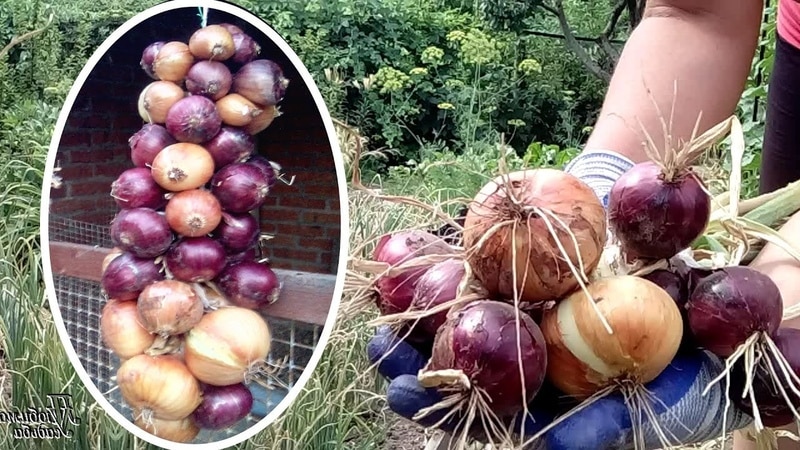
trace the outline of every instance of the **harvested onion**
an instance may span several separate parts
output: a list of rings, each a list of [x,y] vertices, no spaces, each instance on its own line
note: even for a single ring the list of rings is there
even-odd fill
[[[194,189],[202,186],[210,180],[214,173],[214,161],[209,152],[199,145],[187,142],[179,142],[166,147],[157,154],[153,161],[151,169],[153,178],[160,186],[169,191],[176,192]]]
[[[253,310],[232,306],[206,313],[197,325],[187,333],[184,345],[184,356],[186,365],[194,376],[202,382],[216,386],[224,386],[243,382],[253,366],[263,363],[271,348],[271,333],[265,320]]]
[[[211,139],[219,132],[222,121],[213,101],[203,96],[192,95],[176,101],[169,110],[166,119],[166,128],[175,139],[182,142],[189,142],[197,144],[203,143]]]
[[[578,256],[582,261],[585,274],[591,273],[599,262],[606,238],[606,220],[603,206],[592,189],[578,178],[559,170],[551,169],[534,169],[514,172],[496,178],[484,186],[471,203],[465,219],[463,238],[469,261],[476,276],[493,296],[517,300],[534,305],[560,298],[578,288],[578,281],[565,257],[580,271]],[[553,234],[565,249],[564,253],[556,243]]]
[[[588,285],[588,289],[597,306],[613,330],[613,334],[609,334],[583,290],[577,291],[544,313],[541,325],[548,348],[548,380],[561,391],[576,398],[585,398],[618,381],[627,380],[642,384],[652,381],[664,370],[677,353],[683,334],[682,319],[676,303],[667,292],[655,284],[642,278],[628,275],[602,278]]]
[[[146,422],[152,419],[173,420],[180,420],[186,418],[199,406],[202,401],[200,385],[197,380],[179,358],[173,355],[150,356],[142,353],[127,360],[118,369],[116,378],[122,397],[134,410],[139,411],[139,416]]]
[[[254,117],[252,119],[248,124],[243,127],[245,131],[253,135],[257,134],[269,127],[275,119],[281,115],[279,108],[274,105],[269,106],[259,106],[262,110],[262,112]]]
[[[148,76],[156,80],[158,80],[153,68],[153,64],[158,53],[161,48],[167,42],[161,41],[157,41],[147,46],[143,52],[140,61],[140,66]]]
[[[135,414],[136,418],[134,424],[140,428],[160,438],[175,442],[184,443],[192,442],[199,433],[200,429],[195,423],[191,416],[180,420],[165,420],[153,418],[147,424],[141,414]]]
[[[109,262],[101,277],[101,286],[104,293],[110,298],[121,300],[129,300],[136,299],[141,292],[146,286],[154,281],[164,279],[164,275],[153,258],[139,258],[129,252],[124,252]]]
[[[230,89],[232,81],[232,75],[228,67],[222,63],[214,61],[199,61],[193,65],[189,71],[185,82],[187,90],[194,95],[203,95],[208,97],[213,100],[217,100],[225,96]]]
[[[199,282],[210,281],[222,271],[226,263],[226,251],[221,243],[207,236],[184,237],[174,244],[165,254],[165,265],[175,279],[188,282]]]
[[[139,323],[137,301],[123,301],[111,299],[103,307],[100,319],[100,330],[103,343],[117,356],[122,359],[128,359],[143,353],[151,346],[156,339],[156,335],[150,333]]]
[[[131,136],[128,142],[131,150],[131,161],[138,167],[150,167],[156,155],[166,147],[177,142],[161,124],[144,124],[141,129]]]
[[[168,202],[165,209],[165,215],[168,223],[173,230],[181,236],[197,237],[209,234],[219,225],[222,215],[221,205],[216,197],[208,191],[201,189],[192,189],[176,193]]]
[[[153,81],[141,91],[138,101],[138,111],[141,118],[145,121],[150,123],[161,124],[165,123],[169,109],[179,100],[185,97],[185,93],[181,87],[170,81],[162,81]]]
[[[152,283],[143,289],[137,300],[139,317],[142,326],[150,332],[164,337],[182,334],[188,331],[199,322],[203,314],[203,303],[190,284],[172,279],[167,279]]]
[[[232,87],[232,92],[240,94],[255,104],[267,106],[278,104],[284,97],[290,81],[284,77],[282,69],[278,64],[273,61],[266,59],[259,59],[250,62],[241,67],[234,76]]]
[[[223,429],[231,426],[248,415],[253,407],[253,396],[249,389],[242,383],[224,386],[203,385],[203,403],[193,412],[192,417],[199,426],[205,429]]]
[[[154,258],[164,253],[172,243],[174,236],[164,216],[150,208],[138,207],[140,208],[123,209],[116,216],[112,222],[110,229],[111,239],[116,246],[141,258]]]
[[[261,114],[263,110],[246,98],[239,94],[231,93],[217,100],[216,107],[221,118],[224,124],[236,127],[240,127],[248,125],[253,119]]]
[[[180,83],[183,81],[195,60],[187,44],[179,41],[170,41],[161,46],[153,62],[153,70],[158,79]]]
[[[235,54],[235,48],[233,38],[230,32],[225,28],[219,25],[214,24],[199,29],[194,32],[189,40],[188,48],[195,57],[199,59],[222,61],[226,60]]]

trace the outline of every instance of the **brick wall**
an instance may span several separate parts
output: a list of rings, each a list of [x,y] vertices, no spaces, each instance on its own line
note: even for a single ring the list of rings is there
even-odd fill
[[[124,170],[132,166],[127,139],[144,124],[137,114],[136,102],[140,91],[151,81],[138,66],[141,51],[152,41],[177,39],[187,42],[191,32],[199,26],[195,7],[162,14],[136,27],[115,43],[92,72],[78,95],[61,138],[56,163],[64,182],[62,188],[52,191],[51,214],[99,225],[108,224],[118,209],[109,195],[111,182]],[[228,22],[238,24],[260,42],[263,56],[273,59],[283,66],[291,83],[281,107],[283,115],[257,137],[257,151],[281,165],[288,176],[295,176],[295,183],[290,186],[279,182],[259,212],[262,231],[276,235],[268,244],[268,254],[274,267],[322,273],[336,273],[340,238],[340,210],[338,186],[330,144],[321,117],[307,88],[297,72],[279,50],[256,30],[232,16],[213,11],[207,23]]]

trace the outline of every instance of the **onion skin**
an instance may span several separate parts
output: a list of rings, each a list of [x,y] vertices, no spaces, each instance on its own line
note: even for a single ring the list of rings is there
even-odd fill
[[[147,331],[138,321],[138,310],[136,301],[123,301],[111,299],[103,307],[100,319],[100,328],[102,340],[105,346],[121,359],[128,359],[143,353],[155,342],[156,336]]]
[[[118,178],[111,184],[111,194],[117,206],[122,209],[144,208],[159,209],[165,206],[167,201],[165,197],[167,191],[165,190],[153,180],[150,169],[142,167],[136,167],[122,172]]]
[[[155,58],[153,65],[153,70],[158,79],[177,83],[181,83],[194,63],[195,59],[186,43],[178,41],[171,41],[164,44],[159,50]]]
[[[771,336],[777,331],[782,319],[783,311],[783,301],[779,289],[768,276],[754,269],[741,266],[733,266],[719,269],[699,281],[687,302],[688,320],[694,340],[702,347],[718,356],[725,358],[729,356],[754,333],[763,332]]]
[[[274,162],[259,154],[253,154],[246,162],[249,164],[257,167],[264,173],[268,180],[268,185],[271,189],[276,184],[281,174],[281,166]]]
[[[228,31],[231,35],[244,32],[241,28],[233,24],[227,23],[220,23],[218,24],[221,28],[222,27]]]
[[[428,269],[417,281],[410,310],[424,311],[457,298],[459,286],[466,274],[463,260],[453,258],[435,264]],[[415,331],[420,332],[430,340],[434,338],[438,329],[442,326],[447,319],[448,309],[440,312],[420,318],[414,327]]]
[[[166,252],[173,240],[174,236],[165,218],[152,209],[139,207],[141,208],[124,209],[120,211],[112,222],[110,229],[111,239],[116,246],[141,258],[153,258]]]
[[[248,213],[222,213],[222,220],[219,225],[212,234],[225,248],[229,254],[243,252],[257,244],[260,236],[260,229],[257,219],[252,215]]]
[[[166,117],[166,128],[175,139],[181,142],[200,144],[212,139],[219,131],[222,124],[222,120],[213,101],[203,96],[194,95],[180,99],[171,106]]]
[[[253,119],[261,114],[263,110],[246,98],[241,95],[235,93],[231,93],[219,99],[216,103],[216,107],[223,123],[230,126],[237,127],[242,127],[248,125]]]
[[[544,313],[541,325],[547,345],[549,360],[547,378],[559,390],[578,399],[584,399],[618,380],[624,379],[644,384],[656,378],[669,364],[677,353],[683,334],[680,312],[668,293],[652,282],[636,276],[614,276],[600,279],[588,285],[588,289],[612,329],[614,334],[608,333],[582,289],[577,291]]]
[[[149,424],[139,415],[135,414],[136,418],[134,422],[135,425],[153,435],[173,442],[184,443],[188,443],[195,439],[201,430],[194,422],[190,416],[180,420],[165,420],[153,418]]]
[[[284,97],[290,81],[284,77],[282,69],[278,64],[273,61],[266,59],[259,59],[250,62],[241,67],[234,76],[232,87],[233,92],[240,94],[252,102],[259,105],[269,106],[278,104]]]
[[[188,73],[185,81],[186,89],[194,95],[203,95],[215,101],[223,97],[229,92],[232,82],[232,74],[226,65],[220,62],[204,60],[195,63],[191,68]]]
[[[177,142],[162,125],[154,124],[146,124],[128,140],[131,151],[131,161],[138,167],[150,167],[157,154],[166,147]]]
[[[281,285],[276,275],[268,265],[250,260],[246,260],[228,264],[219,275],[215,281],[217,285],[230,302],[237,306],[255,310],[263,308],[277,301],[281,290]]]
[[[204,383],[216,386],[225,386],[243,382],[251,364],[265,360],[271,348],[271,333],[265,320],[255,311],[245,308],[232,306],[219,309],[206,313],[198,324],[187,333],[184,345],[184,357],[187,367],[196,378]]]
[[[162,188],[172,192],[179,192],[198,188],[206,184],[214,174],[214,161],[210,153],[200,145],[186,142],[178,142],[167,147],[157,154],[152,163],[151,176]]]
[[[151,333],[163,336],[173,336],[182,334],[188,331],[199,322],[204,312],[202,302],[190,284],[177,280],[168,279],[155,282],[145,287],[139,296],[137,302],[140,324]]]
[[[211,192],[219,199],[224,211],[238,213],[244,213],[259,208],[264,202],[269,192],[268,180],[260,170],[245,163],[232,163],[218,170],[211,179]]]
[[[252,119],[248,124],[243,127],[246,131],[252,135],[256,135],[270,126],[275,118],[279,117],[281,114],[277,106],[271,105],[267,106],[259,105],[259,107],[263,111],[254,117]]]
[[[214,161],[214,166],[218,169],[230,164],[247,160],[255,150],[255,140],[251,135],[242,129],[228,126],[222,126],[218,134],[214,136],[211,140],[204,144],[205,149],[210,153]]]
[[[415,258],[430,255],[441,255],[454,253],[453,249],[438,237],[426,231],[420,230],[408,230],[383,235],[375,247],[372,257],[373,261],[386,263],[394,267],[398,266]],[[406,311],[412,302],[417,281],[434,263],[424,266],[414,267],[392,276],[384,275],[375,280],[376,298],[376,303],[381,314],[386,315]]]
[[[181,87],[171,81],[153,81],[141,91],[138,101],[138,111],[141,118],[145,121],[150,123],[161,124],[165,123],[169,109],[177,102],[185,97],[185,93]]]
[[[555,169],[534,169],[514,172],[494,179],[483,187],[471,203],[465,219],[463,238],[469,261],[475,275],[494,298],[513,299],[515,294],[513,272],[517,274],[516,285],[520,302],[534,305],[561,298],[578,288],[578,283],[542,218],[535,214],[525,220],[519,204],[538,207],[551,212],[562,220],[575,236],[586,273],[591,273],[599,263],[606,237],[606,224],[604,208],[592,189],[576,177]],[[573,264],[578,268],[578,256],[572,239],[554,219],[550,218],[554,230]],[[478,249],[478,243],[496,224],[507,221],[516,221],[516,233],[511,223],[499,228]],[[516,202],[509,198],[509,189],[513,192]]]
[[[758,410],[765,427],[774,428],[785,426],[794,422],[795,418],[785,399],[777,385],[779,381],[782,385],[795,408],[800,408],[800,402],[792,393],[791,389],[785,382],[785,377],[777,360],[772,354],[763,356],[769,360],[779,376],[779,380],[774,380],[767,368],[765,359],[758,367],[753,374],[752,386]],[[796,349],[800,348],[800,330],[787,327],[781,327],[775,333],[773,339],[776,346],[796,376],[800,377],[800,352]],[[751,415],[752,405],[749,396],[742,398],[747,382],[745,367],[742,358],[734,366],[731,372],[730,389],[730,399],[739,409]]]
[[[154,418],[165,420],[181,420],[189,416],[202,402],[200,385],[180,359],[172,355],[150,356],[142,353],[123,362],[117,372],[117,383],[124,399],[134,410],[151,411]]]
[[[164,260],[167,268],[175,279],[187,282],[200,282],[209,281],[216,277],[224,268],[226,263],[226,253],[222,244],[217,241],[206,236],[198,237],[183,237],[166,252]]]
[[[240,64],[245,64],[250,62],[256,58],[260,53],[261,49],[257,42],[250,36],[242,32],[232,33],[235,51],[234,56],[230,59],[234,62]]]
[[[508,417],[523,409],[524,405],[530,402],[544,383],[548,359],[542,332],[532,319],[523,312],[519,311],[519,341],[517,337],[516,309],[507,303],[485,300],[473,302],[455,312],[440,329],[436,336],[431,358],[423,371],[454,369],[463,371],[473,386],[482,388],[487,397],[492,411],[500,417]],[[520,367],[518,359],[518,344],[521,351],[522,371],[525,376],[520,380]],[[525,389],[523,398],[523,381]]]
[[[142,54],[140,62],[140,66],[147,75],[155,80],[158,80],[158,78],[154,71],[153,63],[154,63],[157,53],[166,42],[162,41],[156,41],[146,47]]]
[[[119,300],[135,300],[146,286],[153,282],[164,279],[164,275],[160,269],[160,265],[156,264],[153,258],[139,258],[128,252],[124,252],[109,262],[108,266],[101,276],[101,286],[107,297]]]
[[[201,189],[193,189],[177,193],[169,200],[165,209],[165,216],[170,227],[177,233],[182,236],[195,237],[209,234],[219,225],[222,215],[221,205],[215,196],[208,191]]]
[[[235,54],[235,49],[232,35],[227,29],[219,25],[214,24],[196,30],[189,39],[188,47],[194,57],[198,59],[221,61],[227,60]]]
[[[708,224],[711,210],[711,200],[699,179],[688,171],[675,177],[673,181],[666,181],[660,167],[653,162],[645,162],[636,165],[620,177],[613,186],[609,194],[608,213],[609,227],[619,240],[626,255],[631,258],[659,259],[670,258],[689,246],[696,239],[700,236]]]
[[[241,382],[233,385],[223,386],[215,386],[207,385],[203,387],[203,402],[192,414],[193,421],[204,429],[224,429],[233,425],[247,416],[251,411],[253,404],[253,396],[249,389]]]
[[[109,252],[104,258],[101,265],[101,275],[105,272],[107,268],[111,261],[124,252],[121,248],[117,247],[113,247]]]
[[[672,271],[664,269],[659,269],[642,276],[643,278],[654,283],[663,289],[673,300],[681,313],[683,332],[681,348],[687,348],[698,347],[693,341],[688,321],[688,315],[686,305],[689,298],[689,281],[685,278],[690,276],[688,272],[680,275]]]

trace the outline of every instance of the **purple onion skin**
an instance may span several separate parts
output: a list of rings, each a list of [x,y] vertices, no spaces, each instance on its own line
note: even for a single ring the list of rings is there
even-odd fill
[[[227,23],[219,23],[218,25],[224,28],[230,33],[232,34],[243,33],[243,30],[239,27],[233,24]]]
[[[232,87],[232,92],[238,93],[254,103],[261,105],[270,106],[278,104],[284,98],[288,84],[288,80],[284,77],[282,69],[278,64],[273,61],[266,59],[259,59],[250,62],[244,65],[238,70],[234,76]]]
[[[280,283],[275,273],[265,264],[250,260],[245,260],[228,264],[214,281],[229,300],[234,305],[255,310],[261,309],[277,301],[280,294]]]
[[[111,239],[116,246],[141,258],[153,258],[161,255],[167,251],[174,239],[174,235],[165,217],[151,208],[141,208],[124,209],[120,211],[112,222],[110,229]]]
[[[779,375],[778,381],[772,378],[765,359],[755,369],[752,385],[757,407],[765,427],[775,428],[788,425],[794,421],[794,416],[776,383],[780,382],[791,400],[795,409],[800,408],[800,401],[792,392],[774,356],[771,354],[767,357]],[[780,327],[773,338],[774,342],[795,375],[800,376],[800,330],[786,327]],[[746,386],[746,375],[743,358],[734,365],[731,376],[730,398],[737,407],[748,414],[752,414],[752,404],[749,396],[742,398],[742,394]]]
[[[232,75],[229,68],[221,62],[217,61],[202,60],[193,64],[187,74],[185,82],[186,89],[192,94],[205,96],[215,101],[225,96],[230,90],[232,83]]]
[[[125,171],[111,184],[111,194],[119,208],[124,209],[129,209],[142,207],[156,210],[165,206],[167,202],[165,196],[168,192],[160,187],[152,177],[150,169],[142,167],[136,167]]]
[[[135,300],[148,284],[165,279],[164,274],[160,271],[161,265],[155,263],[154,258],[139,258],[128,252],[123,252],[109,263],[101,278],[101,286],[108,298],[120,300]]]
[[[227,263],[230,264],[235,262],[244,261],[250,261],[254,260],[259,257],[259,252],[257,246],[253,246],[243,251],[235,253],[229,253],[227,256]]]
[[[688,319],[688,313],[686,308],[686,304],[690,295],[689,288],[690,283],[688,279],[689,273],[679,274],[667,269],[658,269],[641,277],[654,283],[666,291],[672,298],[678,307],[681,314],[684,332],[682,338],[681,348],[688,349],[696,346],[692,339]]]
[[[213,101],[203,96],[197,95],[191,95],[177,101],[168,111],[166,121],[166,128],[175,139],[182,142],[201,144],[213,138],[221,130],[222,121]]]
[[[219,132],[209,141],[204,146],[211,155],[217,169],[236,162],[242,162],[250,158],[255,149],[255,141],[252,135],[240,128],[236,127],[222,126]]]
[[[246,64],[252,61],[262,52],[260,47],[253,38],[242,32],[237,33],[232,33],[234,44],[235,52],[231,60],[236,63],[241,64]]]
[[[254,247],[258,242],[260,234],[260,229],[257,219],[248,213],[223,213],[222,220],[216,229],[212,232],[212,236],[221,243],[229,254],[243,252],[250,248]]]
[[[160,49],[166,42],[162,41],[158,41],[148,45],[144,50],[140,62],[140,66],[148,76],[155,80],[159,79],[156,75],[153,68],[153,64],[156,57]]]
[[[131,150],[131,161],[138,167],[149,167],[152,163],[156,155],[164,148],[177,142],[173,136],[169,133],[165,127],[157,124],[146,124],[129,139],[129,146]]]
[[[783,302],[779,289],[768,276],[748,267],[740,266],[721,268],[702,279],[695,288],[686,304],[689,326],[695,342],[700,346],[723,358],[729,356],[754,333],[763,332],[771,336],[776,332],[782,320],[783,310]]]
[[[254,154],[245,162],[258,168],[263,172],[267,178],[269,187],[271,188],[277,183],[281,168],[278,164],[271,161],[262,155]]]
[[[608,215],[609,226],[622,245],[624,251],[631,258],[655,259],[670,258],[690,245],[705,230],[710,218],[710,198],[697,178],[689,173],[677,176],[670,182],[665,181],[661,169],[653,162],[638,163],[616,181],[609,194]]]
[[[531,317],[520,311],[520,322],[517,328],[515,307],[505,302],[483,300],[470,303],[451,316],[442,326],[434,341],[433,353],[425,370],[459,369],[469,378],[473,386],[481,388],[487,396],[493,412],[500,417],[508,417],[520,411],[537,393],[544,383],[547,361],[547,356],[544,336]],[[519,345],[524,377],[520,378],[517,332],[519,327]],[[523,380],[525,387],[524,401],[522,387]]]
[[[165,256],[166,267],[175,279],[186,282],[201,282],[213,280],[224,268],[226,264],[226,253],[222,244],[207,236],[198,237],[183,237],[170,247]]]
[[[268,181],[262,172],[256,168],[245,163],[234,163],[223,167],[216,172],[211,180],[211,191],[218,199],[224,211],[236,213],[244,213],[259,208],[264,202],[269,192]]]
[[[253,396],[249,389],[242,383],[232,385],[220,386],[204,385],[202,389],[202,402],[192,414],[193,421],[202,429],[223,429],[231,426],[247,416],[251,411],[253,404]]]
[[[410,309],[424,311],[455,299],[457,295],[458,287],[465,275],[464,263],[456,259],[449,259],[433,265],[417,280]],[[448,309],[419,319],[416,326],[421,332],[433,339],[437,331],[447,319]]]

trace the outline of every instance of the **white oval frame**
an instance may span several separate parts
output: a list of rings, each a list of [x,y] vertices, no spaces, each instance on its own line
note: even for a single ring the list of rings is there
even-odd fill
[[[238,444],[261,432],[283,414],[295,399],[308,381],[319,362],[330,337],[340,305],[346,268],[349,237],[349,208],[343,159],[334,125],[323,99],[311,75],[299,58],[280,35],[261,19],[239,6],[215,0],[174,0],[154,6],[135,15],[110,34],[91,56],[77,77],[67,96],[57,121],[48,151],[42,191],[40,231],[45,282],[50,307],[62,345],[79,377],[92,396],[113,419],[134,435],[150,443],[164,448],[201,450],[222,449]],[[61,316],[54,285],[49,248],[49,213],[50,195],[56,155],[65,126],[78,94],[92,71],[100,60],[118,40],[137,25],[159,14],[176,9],[204,7],[229,13],[251,24],[271,40],[292,63],[310,92],[322,117],[330,143],[338,180],[341,222],[340,227],[341,232],[338,271],[330,310],[317,344],[306,367],[286,396],[263,418],[255,425],[236,435],[216,442],[195,444],[178,443],[153,436],[132,423],[113,406],[97,388],[84,368],[73,346]]]

